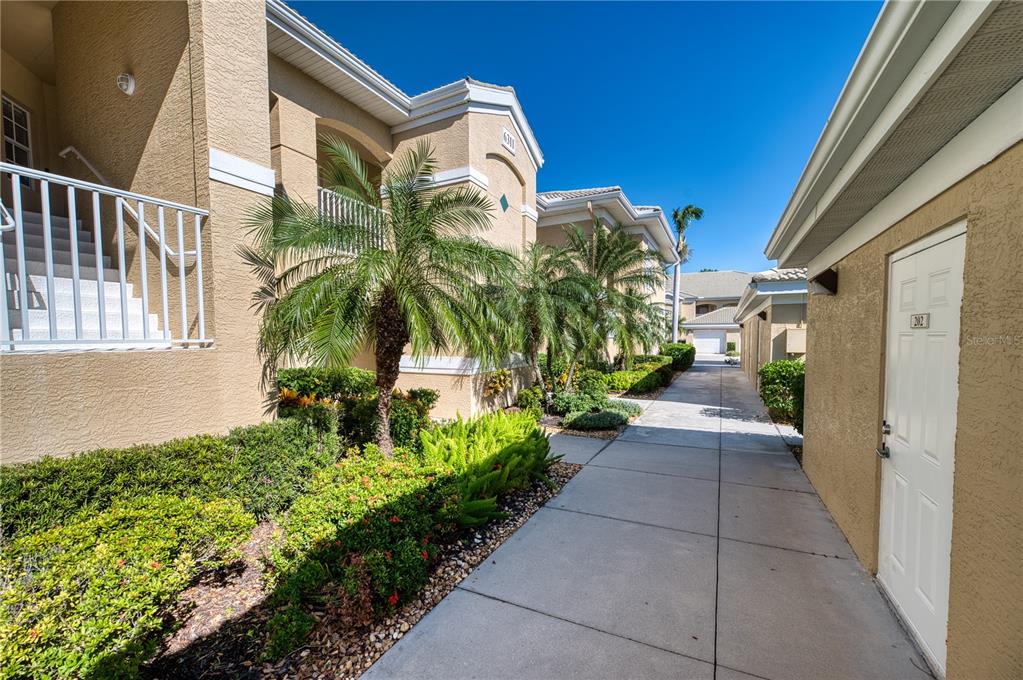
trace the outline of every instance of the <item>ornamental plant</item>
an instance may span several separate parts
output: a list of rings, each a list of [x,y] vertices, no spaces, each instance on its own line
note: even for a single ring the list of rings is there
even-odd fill
[[[259,343],[266,378],[287,362],[330,368],[347,367],[363,348],[372,348],[376,366],[377,410],[375,441],[388,457],[394,446],[390,425],[392,398],[406,346],[414,359],[439,354],[465,354],[493,367],[507,352],[503,328],[489,291],[505,286],[515,259],[481,237],[491,227],[492,207],[489,198],[472,186],[435,187],[434,176],[438,169],[429,143],[425,139],[390,164],[380,186],[371,180],[369,170],[353,146],[329,136],[321,144],[327,162],[320,179],[325,187],[356,208],[328,214],[301,200],[281,193],[265,201],[249,214],[254,243],[240,252],[261,282],[252,299],[261,316]]]

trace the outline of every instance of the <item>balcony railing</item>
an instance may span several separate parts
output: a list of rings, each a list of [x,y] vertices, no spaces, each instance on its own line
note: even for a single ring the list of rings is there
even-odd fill
[[[355,201],[326,188],[321,187],[318,191],[318,206],[321,214],[332,220],[346,224],[365,227],[359,233],[353,252],[367,248],[384,248],[383,224],[385,215],[384,211],[378,208]]]
[[[0,215],[0,278],[5,286],[0,301],[0,352],[205,346],[213,342],[206,336],[202,247],[203,218],[209,214],[206,210],[7,163],[0,163],[4,202]],[[115,257],[104,252],[108,245]]]

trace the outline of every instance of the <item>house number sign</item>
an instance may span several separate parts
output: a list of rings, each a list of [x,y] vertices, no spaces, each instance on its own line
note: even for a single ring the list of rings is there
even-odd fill
[[[922,313],[920,314],[914,314],[910,316],[910,329],[925,329],[929,328],[930,313]]]

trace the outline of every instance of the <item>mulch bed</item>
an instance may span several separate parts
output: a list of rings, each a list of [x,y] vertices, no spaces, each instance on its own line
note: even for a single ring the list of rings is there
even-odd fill
[[[443,547],[425,588],[390,617],[367,626],[353,627],[328,611],[312,611],[319,623],[303,647],[275,664],[258,662],[263,645],[258,632],[272,612],[264,603],[267,594],[262,587],[262,556],[272,543],[275,527],[267,523],[256,528],[250,541],[242,548],[243,560],[231,570],[185,591],[180,615],[185,623],[164,645],[155,660],[142,670],[149,678],[267,678],[284,679],[357,678],[526,521],[582,468],[578,465],[558,462],[548,471],[555,490],[537,481],[522,491],[499,499],[499,508],[508,515],[505,519],[492,522]]]

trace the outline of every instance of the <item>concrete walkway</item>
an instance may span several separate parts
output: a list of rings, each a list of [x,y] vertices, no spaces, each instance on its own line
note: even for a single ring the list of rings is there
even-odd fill
[[[566,460],[586,465],[572,481],[369,670],[366,678],[566,678],[821,679],[913,679],[930,677],[924,663],[845,542],[740,369],[703,360],[681,377],[614,442],[558,435],[551,442]]]

